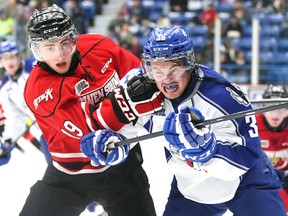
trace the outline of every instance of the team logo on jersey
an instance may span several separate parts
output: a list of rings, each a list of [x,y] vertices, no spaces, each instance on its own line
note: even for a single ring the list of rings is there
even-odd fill
[[[99,102],[101,98],[103,98],[107,97],[108,93],[112,91],[113,89],[119,85],[119,79],[118,75],[116,71],[114,71],[114,73],[107,82],[100,86],[102,87],[95,89],[94,90],[81,95],[82,94],[78,95],[79,97],[80,102],[88,102],[91,104],[95,104]],[[83,92],[83,89],[82,90]]]
[[[88,88],[89,88],[89,83],[85,80],[84,79],[80,80],[80,81],[76,83],[75,87],[75,91],[77,96],[80,96],[82,91]]]
[[[51,99],[53,99],[52,92],[53,89],[51,88],[49,89],[47,89],[43,94],[38,97],[39,98],[34,99],[33,103],[36,110],[37,110],[40,102],[44,100],[47,101],[48,101],[49,97]]]
[[[247,107],[248,106],[249,106],[248,100],[245,94],[243,93],[242,97],[241,95],[240,95],[236,92],[231,89],[232,88],[227,87],[226,88],[230,93],[231,97],[238,102],[238,103],[243,105]],[[238,86],[234,84],[232,85],[234,86],[242,92],[239,86]]]

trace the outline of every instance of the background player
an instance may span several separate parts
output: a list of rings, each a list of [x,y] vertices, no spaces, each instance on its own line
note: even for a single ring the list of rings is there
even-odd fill
[[[261,146],[264,151],[268,156],[271,162],[276,169],[284,171],[285,175],[284,179],[283,188],[280,192],[280,194],[285,205],[287,213],[288,214],[288,166],[288,109],[280,109],[278,110],[272,111],[256,115],[257,119],[259,135],[261,139]],[[269,84],[263,95],[263,99],[267,99],[288,98],[288,94],[286,89],[284,85],[277,85]]]

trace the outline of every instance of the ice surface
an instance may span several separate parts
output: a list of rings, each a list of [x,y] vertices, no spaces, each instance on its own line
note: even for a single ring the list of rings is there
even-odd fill
[[[1,190],[0,197],[1,215],[6,216],[18,216],[29,192],[30,187],[39,179],[41,179],[47,165],[43,154],[31,144],[31,143],[24,139],[20,139],[18,144],[26,150],[24,154],[20,153],[17,149],[13,150],[11,160],[8,164],[0,167],[0,182]],[[150,191],[152,195],[158,216],[162,215],[167,199],[169,193],[170,185],[172,178],[172,173],[166,163],[163,147],[161,143],[154,141],[156,139],[151,139],[141,143],[144,159],[144,163],[143,165],[148,175],[151,187]],[[82,216],[93,216],[100,215],[97,213],[101,212],[101,208],[98,208],[96,213],[89,213],[87,210],[80,215]],[[225,214],[225,216],[228,216],[232,214]]]

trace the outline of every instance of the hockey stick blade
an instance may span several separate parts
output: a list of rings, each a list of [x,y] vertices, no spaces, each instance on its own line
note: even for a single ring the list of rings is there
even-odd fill
[[[205,120],[197,124],[196,126],[201,126],[213,124],[225,121],[230,120],[236,119],[248,116],[271,111],[288,107],[288,102],[284,103],[282,103],[265,107],[254,109],[247,110],[216,118],[212,119]],[[163,131],[158,131],[160,132],[156,132],[133,138],[125,140],[123,140],[113,144],[114,143],[109,144],[107,148],[112,149],[116,147],[132,143],[138,142],[149,139],[161,136],[163,135]]]

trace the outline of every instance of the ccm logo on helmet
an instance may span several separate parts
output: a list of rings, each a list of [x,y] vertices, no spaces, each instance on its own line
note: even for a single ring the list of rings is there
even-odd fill
[[[117,88],[113,90],[115,94],[115,98],[120,108],[123,112],[126,118],[130,121],[132,121],[136,119],[136,117],[132,110],[131,110],[129,105],[128,105],[126,100],[125,100],[123,95],[121,94],[121,90],[118,88]]]
[[[58,28],[59,27],[54,27],[56,28],[53,28],[46,30],[43,31],[44,34],[53,32],[57,30]]]
[[[152,49],[154,50],[152,51],[164,51],[169,50],[169,47],[157,47]]]

